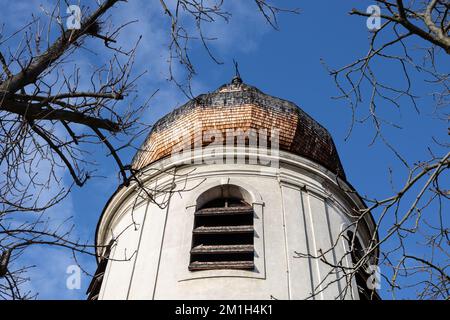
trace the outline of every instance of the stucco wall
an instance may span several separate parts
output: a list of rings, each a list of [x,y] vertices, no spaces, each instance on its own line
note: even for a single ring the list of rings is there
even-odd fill
[[[98,243],[105,243],[111,236],[121,234],[114,249],[106,271],[99,299],[304,299],[336,278],[336,274],[327,277],[330,268],[316,259],[297,258],[295,253],[317,253],[318,249],[326,250],[332,246],[342,228],[349,220],[346,213],[350,205],[340,193],[329,187],[334,181],[326,170],[300,157],[284,153],[281,156],[280,168],[276,169],[247,164],[193,165],[177,170],[176,185],[186,191],[173,194],[167,206],[161,208],[147,200],[136,199],[136,192],[124,189],[116,195],[107,207],[99,228]],[[211,187],[230,183],[250,192],[247,201],[253,205],[255,212],[255,271],[236,270],[213,270],[192,272],[188,271],[195,207],[198,196]],[[343,283],[335,282],[318,295],[316,299],[337,299]],[[334,261],[343,255],[346,246],[342,242],[326,258]],[[174,176],[167,174],[157,180],[160,185],[171,182]],[[147,184],[156,183],[156,176],[150,179]],[[162,201],[163,193],[156,201]],[[346,298],[352,298],[349,292]],[[325,283],[319,284],[326,278]]]

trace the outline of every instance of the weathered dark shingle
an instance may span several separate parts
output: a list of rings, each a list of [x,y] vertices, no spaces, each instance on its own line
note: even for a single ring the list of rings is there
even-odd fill
[[[142,147],[133,160],[133,168],[141,169],[153,162],[171,154],[173,148],[180,140],[180,132],[184,130],[194,136],[194,129],[199,127],[203,131],[213,129],[222,131],[225,138],[225,129],[267,129],[270,134],[272,128],[278,128],[280,132],[280,149],[294,153],[309,159],[321,165],[341,177],[345,179],[345,174],[332,138],[327,130],[296,105],[291,102],[265,94],[255,87],[236,81],[229,84],[225,84],[212,93],[200,95],[168,114],[156,122]]]

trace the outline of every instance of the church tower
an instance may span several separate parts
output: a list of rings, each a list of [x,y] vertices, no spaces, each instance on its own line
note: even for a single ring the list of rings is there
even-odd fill
[[[119,188],[106,204],[97,228],[96,239],[98,258],[98,270],[88,290],[89,299],[367,299],[364,277],[353,277],[351,290],[344,290],[346,280],[319,259],[308,257],[329,250],[324,257],[331,263],[351,266],[354,254],[348,254],[349,246],[342,234],[349,231],[357,218],[360,224],[354,235],[361,250],[372,237],[376,237],[373,219],[368,213],[361,219],[354,213],[367,207],[347,180],[336,149],[328,131],[293,103],[266,94],[236,78],[211,93],[198,96],[157,121],[131,164],[140,182]]]

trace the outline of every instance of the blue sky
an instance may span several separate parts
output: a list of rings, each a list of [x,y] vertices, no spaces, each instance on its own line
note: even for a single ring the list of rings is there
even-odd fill
[[[365,9],[372,1],[283,1],[287,5],[299,7],[302,13],[298,15],[282,15],[279,20],[280,31],[272,30],[261,16],[257,15],[250,2],[232,1],[230,7],[234,14],[229,23],[219,22],[207,32],[219,38],[212,46],[213,51],[224,64],[216,65],[199,45],[192,47],[191,55],[198,72],[193,81],[193,91],[195,95],[213,90],[230,80],[234,72],[232,62],[233,58],[239,62],[240,72],[244,81],[269,94],[293,101],[330,131],[334,139],[349,181],[361,194],[379,198],[390,195],[392,190],[389,180],[389,167],[396,172],[394,183],[398,189],[406,172],[402,165],[383,144],[378,141],[369,146],[374,132],[371,125],[360,125],[355,127],[349,139],[345,140],[352,116],[345,101],[332,99],[338,92],[320,59],[336,69],[367,53],[369,33],[364,18],[348,16],[348,12],[354,7]],[[159,92],[153,100],[144,120],[150,123],[186,101],[186,97],[171,83],[167,81],[167,53],[168,29],[157,0],[146,1],[142,0],[122,3],[111,11],[112,19],[117,22],[138,19],[139,21],[128,28],[120,40],[126,45],[131,45],[139,36],[143,36],[137,58],[136,73],[145,69],[149,72],[139,81],[139,97],[143,98],[159,88]],[[92,240],[98,219],[104,205],[117,186],[117,169],[111,160],[103,157],[105,150],[95,150],[93,156],[98,164],[98,176],[81,189],[75,189],[68,199],[50,212],[61,217],[73,216],[79,238]],[[382,113],[401,125],[402,129],[386,128],[386,133],[403,156],[410,161],[427,159],[427,145],[431,144],[431,136],[444,137],[447,129],[444,122],[434,120],[431,98],[425,96],[420,101],[421,114],[417,114],[405,101],[406,106],[399,111],[387,105],[381,105]],[[91,279],[82,277],[82,290],[66,290],[66,267],[73,263],[70,253],[48,248],[35,248],[24,257],[37,267],[29,272],[33,280],[30,289],[39,292],[39,299],[85,299],[84,291]],[[40,3],[50,9],[52,1],[24,1],[12,3],[6,0],[0,0],[2,11],[1,22],[10,31],[28,21],[32,13],[39,13]],[[395,83],[401,83],[402,79],[398,69],[380,63],[378,70],[379,75]],[[98,57],[86,51],[77,54],[78,64],[93,65]],[[426,93],[428,89],[419,75],[413,75],[417,92]],[[95,271],[95,263],[91,257],[79,257],[85,268],[91,272]],[[407,290],[398,297],[414,297],[414,290]],[[130,150],[121,156],[130,161],[133,155]],[[383,297],[389,297],[389,293],[382,286],[381,293]],[[93,47],[102,52],[101,46],[93,42]],[[182,69],[176,69],[177,73],[182,74]]]

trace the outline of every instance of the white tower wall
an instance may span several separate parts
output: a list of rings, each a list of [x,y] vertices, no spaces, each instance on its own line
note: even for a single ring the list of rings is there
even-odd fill
[[[176,189],[185,191],[172,194],[167,205],[160,207],[143,195],[139,196],[136,185],[120,189],[111,199],[105,209],[98,228],[97,241],[99,249],[113,238],[117,238],[117,243],[113,246],[98,299],[305,299],[313,295],[315,299],[337,299],[344,285],[344,280],[335,281],[339,275],[327,275],[331,268],[317,259],[298,258],[296,252],[316,254],[319,249],[326,250],[332,247],[343,227],[351,221],[349,213],[353,207],[362,208],[363,204],[355,194],[350,195],[342,191],[342,186],[349,188],[343,180],[336,181],[336,176],[319,165],[299,156],[280,151],[278,169],[258,165],[240,164],[217,164],[178,166],[168,158],[158,161],[146,169],[145,186],[167,191],[176,182]],[[254,231],[255,269],[251,271],[243,270],[222,270],[188,271],[189,266],[194,214],[199,203],[214,197],[214,192],[207,191],[222,185],[232,185],[254,209]],[[335,263],[345,253],[346,245],[341,238],[326,258]],[[161,203],[169,198],[166,192],[162,192],[155,198],[156,202]],[[347,293],[346,299],[358,298],[355,290]],[[361,239],[369,238],[369,232],[359,235]],[[373,221],[367,220],[368,231]],[[345,258],[345,263],[352,263]],[[172,174],[176,169],[176,177]],[[164,172],[156,170],[163,168]]]

